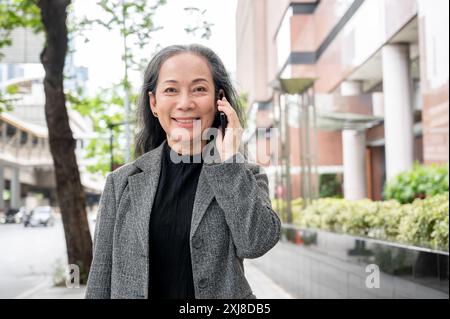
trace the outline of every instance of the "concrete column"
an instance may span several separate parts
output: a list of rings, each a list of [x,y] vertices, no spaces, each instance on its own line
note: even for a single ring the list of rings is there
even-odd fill
[[[341,83],[340,87],[340,91],[342,96],[348,96],[359,95],[361,94],[363,90],[362,86],[362,82],[354,81],[345,81]]]
[[[373,115],[377,117],[381,117],[384,118],[384,97],[383,93],[379,92],[376,92],[372,93],[372,103]]]
[[[12,167],[11,184],[11,203],[10,207],[16,209],[20,208],[21,203],[20,202],[20,196],[21,192],[19,174],[19,168],[15,167],[13,169]]]
[[[366,182],[366,160],[365,156],[366,152],[366,146],[365,131],[349,130],[342,130],[343,159],[344,175],[344,195],[345,199],[353,200],[362,199],[367,197]],[[351,81],[347,81],[342,83],[340,88],[342,96],[350,96],[362,94],[362,82]]]
[[[4,211],[5,210],[3,197],[4,185],[4,167],[0,165],[0,211]]]
[[[347,130],[342,130],[343,152],[344,174],[344,195],[345,199],[354,200],[367,198],[366,183],[366,161],[365,157],[366,147],[365,131]]]
[[[388,180],[403,171],[412,168],[413,164],[413,147],[414,143],[413,130],[412,93],[412,83],[410,73],[410,67],[409,46],[405,44],[396,44],[383,46],[382,52],[384,104],[385,122],[384,120],[385,138],[386,168],[386,174]]]

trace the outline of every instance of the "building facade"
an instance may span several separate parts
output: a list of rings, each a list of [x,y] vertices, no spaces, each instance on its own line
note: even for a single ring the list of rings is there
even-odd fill
[[[263,163],[269,173],[272,197],[307,197],[306,190],[313,188],[314,198],[323,193],[322,177],[333,176],[340,185],[344,198],[351,199],[370,198],[376,200],[382,199],[383,188],[386,181],[400,172],[411,168],[415,161],[426,164],[448,162],[449,139],[448,100],[449,21],[448,0],[427,1],[423,0],[296,0],[239,0],[236,14],[237,58],[237,79],[239,90],[247,94],[250,105],[249,122],[245,142],[257,149],[267,143],[267,139],[254,133],[256,128],[278,128],[279,135],[276,160],[269,164]]]

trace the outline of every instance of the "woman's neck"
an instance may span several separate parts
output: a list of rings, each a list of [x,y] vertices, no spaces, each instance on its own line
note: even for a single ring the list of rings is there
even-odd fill
[[[184,156],[187,155],[191,156],[194,155],[201,154],[203,149],[206,144],[207,141],[195,142],[191,141],[185,142],[174,141],[168,138],[167,137],[167,142],[170,148],[174,151]]]

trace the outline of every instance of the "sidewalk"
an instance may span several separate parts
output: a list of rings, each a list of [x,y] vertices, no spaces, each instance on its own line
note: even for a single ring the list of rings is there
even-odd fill
[[[254,293],[258,299],[292,299],[292,297],[277,285],[268,277],[254,266],[250,261],[244,260],[246,277]],[[51,280],[44,280],[42,283],[16,297],[15,299],[83,299],[85,294],[86,287],[84,286],[77,288],[53,287]]]
[[[279,286],[275,283],[267,276],[248,260],[244,260],[245,271],[245,275],[254,293],[258,299],[293,299],[293,297]]]
[[[15,299],[83,299],[85,294],[86,286],[80,286],[80,288],[75,288],[57,287],[53,286],[51,279],[47,279],[42,282],[31,289],[15,297]]]

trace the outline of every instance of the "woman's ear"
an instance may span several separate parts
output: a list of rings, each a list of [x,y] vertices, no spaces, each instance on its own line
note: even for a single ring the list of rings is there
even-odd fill
[[[156,107],[156,100],[155,96],[152,92],[148,92],[149,96],[149,105],[152,112],[153,113],[157,112]]]

